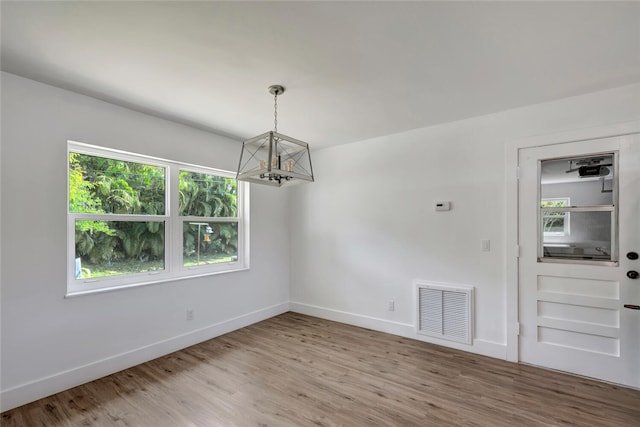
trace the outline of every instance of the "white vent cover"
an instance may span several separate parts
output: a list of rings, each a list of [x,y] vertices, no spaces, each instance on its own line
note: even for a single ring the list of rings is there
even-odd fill
[[[458,286],[429,283],[417,283],[417,333],[424,335],[468,344],[472,344],[473,290],[473,286]]]

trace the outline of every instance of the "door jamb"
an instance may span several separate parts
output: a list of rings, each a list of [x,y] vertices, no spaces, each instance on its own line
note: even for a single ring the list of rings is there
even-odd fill
[[[521,149],[551,145],[584,141],[640,133],[640,120],[632,121],[549,134],[539,135],[506,142],[505,147],[506,224],[506,274],[507,286],[506,290],[507,308],[507,328],[506,332],[507,342],[507,361],[519,362],[519,297],[518,258],[519,253],[518,226],[518,203],[519,199],[518,188],[518,181],[519,153]]]

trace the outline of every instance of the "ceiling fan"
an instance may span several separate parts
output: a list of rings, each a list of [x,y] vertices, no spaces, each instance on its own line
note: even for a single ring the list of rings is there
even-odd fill
[[[600,163],[605,160],[605,157],[594,157],[590,158],[574,160],[569,160],[569,169],[564,172],[569,173],[578,171],[579,177],[602,177],[607,175],[611,172],[607,166],[612,166],[612,163],[602,164]]]

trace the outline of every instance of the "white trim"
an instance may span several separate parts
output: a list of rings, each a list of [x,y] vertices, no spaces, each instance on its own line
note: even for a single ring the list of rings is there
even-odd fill
[[[173,282],[197,278],[201,277],[218,275],[250,270],[249,267],[230,270],[225,270],[214,272],[198,272],[195,269],[193,274],[185,275],[181,277],[168,278],[164,278],[142,281],[126,285],[107,287],[69,293],[69,292],[65,294],[64,298],[73,298],[86,295],[91,295],[106,292],[110,292],[128,289],[131,288],[151,285],[169,282]]]
[[[507,354],[507,348],[505,344],[487,340],[475,338],[472,346],[467,345],[446,340],[423,336],[424,335],[415,335],[414,339],[441,346],[490,357],[502,360],[506,360]]]
[[[640,133],[640,120],[618,123],[607,125],[534,136],[513,141],[505,141],[505,175],[506,201],[505,244],[507,248],[519,248],[518,233],[518,179],[512,170],[518,170],[519,166],[518,158],[520,149],[612,137]],[[507,306],[507,360],[514,362],[519,362],[518,339],[518,330],[516,326],[519,320],[518,307],[519,302],[518,287],[518,255],[507,250],[506,256]]]
[[[401,323],[364,315],[348,312],[292,301],[290,304],[290,311],[365,328],[400,336],[442,346],[504,360],[506,359],[506,348],[505,344],[475,338],[473,346],[440,339],[420,335],[416,333],[416,329],[414,324]]]
[[[36,400],[97,379],[188,347],[281,314],[289,312],[289,302],[284,302],[207,326],[158,342],[67,370],[4,390],[0,391],[0,411],[5,411]]]
[[[73,140],[69,140],[67,142],[74,147],[74,151],[81,152],[84,154],[95,155],[96,151],[101,151],[121,160],[130,161],[139,163],[140,159],[144,159],[148,160],[150,164],[163,167],[166,162],[173,163],[206,173],[210,173],[213,171],[222,174],[231,174],[230,177],[235,177],[235,172],[188,163],[137,153],[101,146],[89,144]]]
[[[410,338],[412,338],[415,333],[413,324],[409,324],[391,321],[384,319],[342,311],[304,303],[290,301],[290,311],[311,316],[356,326]]]

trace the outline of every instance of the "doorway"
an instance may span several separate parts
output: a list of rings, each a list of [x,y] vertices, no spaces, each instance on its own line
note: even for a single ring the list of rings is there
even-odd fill
[[[518,260],[518,317],[520,328],[518,355],[521,362],[564,371],[630,386],[640,388],[640,281],[633,272],[640,272],[640,261],[633,255],[640,252],[640,136],[636,134],[520,149],[518,156],[519,173],[518,186],[518,241],[520,253]]]

